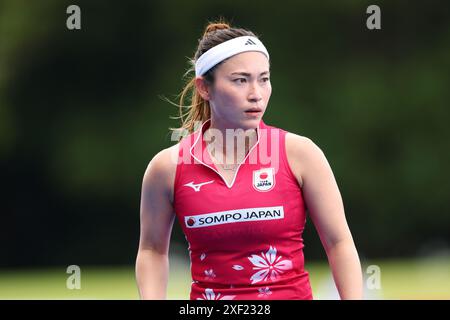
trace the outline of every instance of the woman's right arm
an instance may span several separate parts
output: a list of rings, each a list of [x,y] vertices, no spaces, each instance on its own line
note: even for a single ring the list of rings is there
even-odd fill
[[[141,196],[140,217],[140,239],[138,252],[136,260],[136,278],[140,296],[141,299],[166,299],[169,268],[168,252],[173,223],[175,216],[172,204],[172,199],[173,187],[176,165],[172,159],[171,154],[176,146],[174,146],[158,153],[150,162],[145,172],[143,179]]]

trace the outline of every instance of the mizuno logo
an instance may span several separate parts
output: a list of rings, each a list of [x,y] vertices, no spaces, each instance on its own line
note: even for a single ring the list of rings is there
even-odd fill
[[[209,184],[214,182],[214,180],[212,180],[210,181],[197,184],[193,184],[195,183],[193,181],[186,184],[183,186],[187,186],[193,188],[195,192],[199,192],[201,187],[204,185]]]
[[[246,45],[256,45],[256,44],[252,39],[248,39],[245,44]]]

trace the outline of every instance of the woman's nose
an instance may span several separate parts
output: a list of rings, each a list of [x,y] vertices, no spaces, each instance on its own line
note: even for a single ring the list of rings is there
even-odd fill
[[[254,84],[250,86],[250,90],[248,98],[250,101],[254,101],[256,102],[261,100],[262,98],[261,89],[259,88],[258,84]]]

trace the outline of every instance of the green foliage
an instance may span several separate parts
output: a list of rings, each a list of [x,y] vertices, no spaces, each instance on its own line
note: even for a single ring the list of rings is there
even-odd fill
[[[177,1],[134,1],[113,5],[106,1],[78,1],[82,14],[82,30],[70,32],[65,26],[67,2],[46,0],[25,4],[19,1],[5,0],[0,3],[0,154],[6,175],[3,207],[5,232],[0,232],[0,243],[9,243],[0,262],[3,266],[59,264],[71,258],[94,263],[128,263],[133,260],[137,246],[139,201],[142,176],[149,161],[158,151],[173,144],[168,128],[179,125],[168,118],[178,111],[159,96],[173,97],[183,88],[182,76],[207,21],[222,16],[259,34],[271,53],[273,95],[265,119],[266,123],[309,137],[325,152],[341,189],[348,219],[358,247],[364,256],[411,256],[449,247],[450,177],[448,168],[450,131],[447,124],[450,114],[450,19],[442,3],[381,2],[382,30],[370,31],[365,27],[367,3],[350,1],[306,2],[263,2],[257,5],[245,2]],[[305,234],[307,257],[322,257],[323,251],[310,223]],[[17,249],[26,246],[36,254],[24,258]],[[174,241],[184,242],[180,229],[175,229]]]

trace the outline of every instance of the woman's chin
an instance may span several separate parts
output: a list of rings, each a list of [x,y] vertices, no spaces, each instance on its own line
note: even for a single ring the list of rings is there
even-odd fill
[[[245,129],[253,129],[258,127],[262,118],[262,117],[258,116],[260,117],[255,117],[244,119],[243,120],[241,123],[242,123],[242,128]]]

